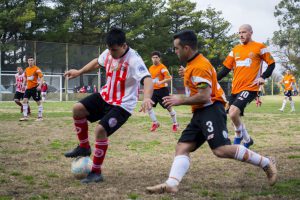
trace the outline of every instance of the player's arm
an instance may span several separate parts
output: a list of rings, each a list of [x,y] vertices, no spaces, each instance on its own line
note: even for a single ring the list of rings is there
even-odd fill
[[[227,74],[232,70],[227,68],[228,67],[223,66],[223,67],[219,73],[217,75],[217,79],[218,81],[222,79],[227,76]]]
[[[261,78],[265,79],[270,77],[272,74],[275,68],[275,63],[273,63],[269,65],[268,66],[267,68],[261,76]]]
[[[141,83],[144,87],[144,98],[141,106],[141,110],[140,111],[146,112],[146,111],[150,110],[154,102],[151,99],[153,92],[153,82],[151,76],[149,75],[150,76],[145,76],[141,81]]]
[[[99,68],[100,66],[98,62],[98,58],[95,58],[79,70],[74,69],[68,70],[70,71],[65,72],[64,76],[69,79],[75,78],[81,75],[82,74],[92,71],[93,71]]]
[[[180,97],[176,95],[168,96],[163,98],[164,101],[163,102],[165,106],[169,108],[169,107],[181,105],[190,105],[201,104],[205,104],[210,102],[211,92],[211,88],[209,84],[205,82],[200,82],[202,83],[198,83],[197,86],[198,93],[192,96],[188,97]]]

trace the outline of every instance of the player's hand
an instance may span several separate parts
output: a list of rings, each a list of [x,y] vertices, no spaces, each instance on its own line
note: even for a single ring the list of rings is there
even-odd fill
[[[144,98],[143,103],[142,101],[141,107],[139,111],[140,112],[144,112],[144,113],[149,111],[152,107],[152,105],[155,103],[149,98]]]
[[[80,74],[79,70],[74,69],[70,69],[72,70],[67,71],[64,73],[64,77],[68,79],[72,79],[78,77]]]
[[[262,78],[260,77],[256,79],[251,86],[258,85],[263,85],[265,82],[266,81]]]
[[[161,85],[162,83],[162,81],[157,81],[156,83],[157,85]]]
[[[178,68],[178,73],[180,77],[184,77],[185,68],[182,66],[180,66],[179,70]]]
[[[183,101],[181,100],[183,99],[176,95],[172,95],[170,96],[163,97],[163,103],[165,107],[169,108],[173,106],[177,106],[182,104]]]

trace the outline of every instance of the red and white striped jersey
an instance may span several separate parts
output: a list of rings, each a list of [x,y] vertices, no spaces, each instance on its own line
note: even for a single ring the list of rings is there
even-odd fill
[[[21,75],[18,73],[15,74],[16,86],[16,92],[20,92],[23,93],[25,92],[25,88],[23,86],[24,77],[24,73],[21,74]]]
[[[122,57],[118,59],[114,59],[110,54],[108,48],[99,56],[98,61],[99,65],[104,67],[106,70],[106,83],[101,89],[100,93],[103,99],[108,103],[112,105],[116,105],[120,106],[130,113],[132,113],[137,103],[138,97],[138,90],[140,85],[140,81],[145,77],[150,75],[150,74],[142,59],[136,51],[130,48]]]

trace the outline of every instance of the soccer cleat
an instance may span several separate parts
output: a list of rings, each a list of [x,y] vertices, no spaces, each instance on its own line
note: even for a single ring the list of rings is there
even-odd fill
[[[279,109],[280,113],[281,112],[285,111],[283,109]]]
[[[102,174],[93,172],[91,172],[87,175],[88,176],[80,181],[80,182],[86,184],[94,182],[98,183],[96,182],[103,182],[103,178]]]
[[[172,126],[172,130],[173,132],[177,132],[178,130],[179,124],[178,123],[174,123]]]
[[[157,185],[148,187],[146,188],[147,192],[152,193],[160,193],[158,194],[165,193],[177,193],[179,189],[178,188],[177,186],[172,186],[174,187],[169,186],[165,183],[164,183]]]
[[[72,150],[67,152],[63,155],[65,155],[65,157],[70,157],[74,158],[72,157],[86,156],[90,156],[91,154],[91,148],[87,148],[89,149],[81,147],[78,145],[77,147]]]
[[[253,146],[254,142],[252,138],[250,136],[250,140],[247,144],[245,141],[243,145],[245,146],[243,147],[249,148],[252,144]]]
[[[157,121],[156,123],[152,123],[152,126],[150,130],[152,132],[156,131],[156,130],[160,125]]]
[[[234,137],[234,141],[233,144],[241,144],[241,142],[243,138],[244,137]]]
[[[20,118],[19,121],[28,121],[30,119],[27,117],[22,117],[24,118]]]
[[[290,112],[293,113],[291,112],[295,112],[295,109],[292,109]]]
[[[43,121],[43,118],[42,117],[38,117],[35,121]]]
[[[276,183],[277,179],[277,172],[276,163],[274,158],[269,157],[270,163],[262,169],[265,171],[265,172],[267,176],[268,180],[270,186],[272,186]]]

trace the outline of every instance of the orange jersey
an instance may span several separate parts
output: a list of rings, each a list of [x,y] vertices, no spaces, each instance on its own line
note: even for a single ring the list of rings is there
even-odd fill
[[[285,91],[292,90],[293,88],[292,86],[295,82],[296,84],[295,77],[291,74],[288,74],[284,75],[284,76],[281,82],[282,84],[283,82]]]
[[[212,104],[216,101],[218,101],[222,102],[225,107],[226,101],[225,93],[217,81],[217,77],[215,69],[211,64],[202,54],[198,54],[195,58],[187,63],[187,66],[184,73],[184,84],[187,89],[189,92],[190,96],[193,96],[198,93],[198,89],[197,88],[198,84],[203,83],[208,83],[211,88],[211,95],[210,102],[206,104],[202,104],[192,105],[192,109],[193,113],[196,109],[202,108],[208,106]]]
[[[234,47],[227,57],[223,63],[225,67],[229,69],[233,69],[232,92],[230,93],[235,94],[239,93],[244,90],[255,91],[259,91],[259,85],[253,85],[254,81],[261,76],[262,65],[262,61],[266,62],[268,66],[274,62],[274,60],[266,46],[263,44],[252,41],[244,45],[245,44],[240,44]]]
[[[163,80],[172,78],[166,66],[161,63],[158,66],[154,65],[150,66],[149,71],[154,84],[154,89],[159,89],[165,87],[166,87],[169,85],[166,83],[158,85],[157,82]]]
[[[39,67],[35,66],[31,66],[33,67],[28,67],[26,68],[24,73],[27,80],[27,89],[30,89],[38,86],[38,78],[42,78],[43,76],[43,75]]]

